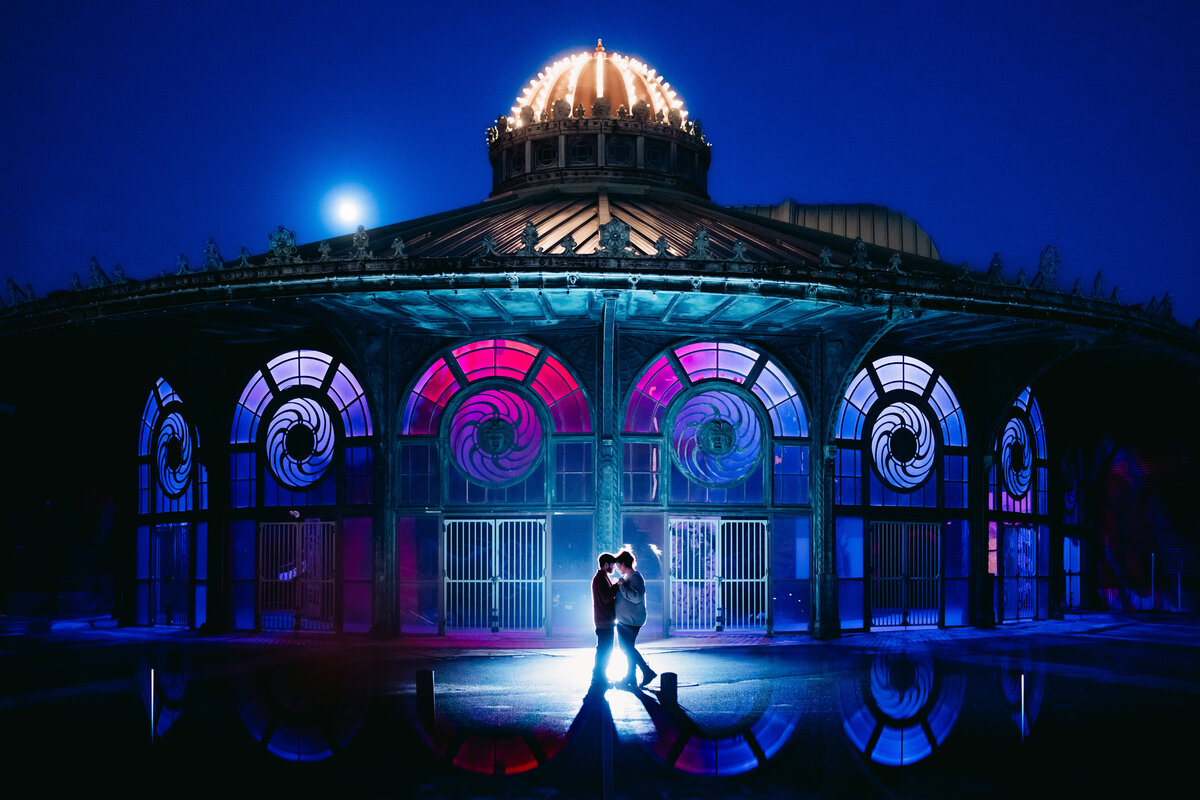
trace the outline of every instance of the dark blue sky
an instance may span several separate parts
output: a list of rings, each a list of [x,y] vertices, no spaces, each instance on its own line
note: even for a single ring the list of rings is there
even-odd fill
[[[709,193],[719,203],[875,202],[904,211],[930,231],[944,259],[984,267],[998,250],[1011,277],[1022,267],[1032,274],[1045,244],[1058,245],[1065,287],[1081,276],[1087,291],[1098,268],[1127,302],[1145,302],[1169,289],[1179,319],[1189,325],[1200,315],[1200,284],[1184,254],[1200,217],[1197,109],[1200,104],[1200,9],[1188,3],[1019,2],[661,3],[335,3],[19,2],[7,13],[0,48],[4,212],[0,273],[45,294],[68,286],[72,271],[85,275],[90,256],[140,279],[174,267],[179,252],[198,265],[210,235],[228,260],[244,245],[256,254],[268,248],[267,234],[282,222],[306,242],[336,233],[321,215],[325,195],[342,184],[358,184],[372,194],[377,212],[366,224],[384,224],[479,202],[491,188],[483,131],[536,72],[561,55],[592,48],[598,36],[611,51],[637,56],[667,77],[714,146]]]

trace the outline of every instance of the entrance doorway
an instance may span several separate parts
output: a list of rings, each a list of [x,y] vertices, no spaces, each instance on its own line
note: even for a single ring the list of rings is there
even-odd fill
[[[179,625],[186,626],[190,624],[190,538],[189,523],[156,524],[151,539],[151,625]]]
[[[305,520],[300,522],[260,523],[258,530],[258,604],[260,629],[266,631],[334,631],[336,626],[335,584],[336,580],[336,523],[331,521]]]
[[[544,518],[524,519],[448,519],[444,521],[443,550],[446,560],[444,586],[444,617],[446,630],[535,631],[544,630],[546,625],[546,526]]]
[[[870,530],[871,581],[870,585],[871,627],[896,627],[937,625],[940,621],[941,591],[941,526],[935,523],[891,522],[871,522]]]
[[[670,593],[670,630],[674,632],[738,630],[747,631],[765,631],[768,627],[768,591],[769,531],[767,519],[729,519],[714,517],[671,517],[668,524]]]
[[[1036,612],[1036,539],[1034,526],[1005,523],[1001,527],[1001,550],[1002,619],[1007,620],[1019,620],[1034,619]]]

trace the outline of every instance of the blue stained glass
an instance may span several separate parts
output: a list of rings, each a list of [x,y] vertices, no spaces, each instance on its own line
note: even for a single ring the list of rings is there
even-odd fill
[[[332,423],[327,412],[319,402],[309,397],[295,397],[283,404],[273,415],[268,425],[265,444],[268,462],[272,472],[281,483],[292,489],[303,489],[319,481],[332,461],[335,441]]]
[[[782,445],[776,444],[774,450],[774,499],[780,503],[807,503],[809,498],[808,490],[809,484],[809,467],[808,463],[809,451],[808,446]]]
[[[257,427],[264,408],[273,396],[263,374],[260,370],[250,380],[239,399],[235,412],[231,442],[236,443],[246,443],[253,442],[257,435]]]
[[[672,425],[672,453],[681,470],[691,479],[710,485],[728,485],[745,479],[761,459],[763,438],[760,422],[752,407],[739,395],[724,390],[709,390],[689,398],[675,415]]]
[[[159,484],[163,492],[170,497],[179,497],[186,489],[189,483],[192,464],[192,443],[187,424],[179,412],[172,412],[161,422],[156,439],[156,461]]]
[[[932,368],[920,360],[906,356],[888,356],[875,361],[873,365],[884,393],[900,390],[905,390],[922,395],[932,376]]]
[[[164,407],[173,402],[182,402],[179,396],[167,381],[163,378],[159,378],[155,385],[160,398],[160,405]]]
[[[321,386],[332,362],[332,358],[324,353],[312,350],[286,352],[269,362],[267,366],[274,380],[281,391],[297,385],[304,385],[316,387]]]
[[[838,576],[842,578],[862,578],[864,574],[863,567],[864,552],[863,543],[863,535],[864,527],[862,518],[837,516],[835,524],[837,571]]]
[[[1023,411],[1029,411],[1029,403],[1031,396],[1031,387],[1026,386],[1022,391],[1015,402],[1015,405]]]
[[[158,413],[158,406],[155,394],[152,392],[148,397],[141,420],[139,439],[138,456],[150,456],[150,444],[157,421]]]
[[[467,475],[485,484],[502,484],[523,479],[541,458],[541,424],[532,406],[515,392],[503,389],[487,389],[468,398],[459,408],[451,421],[450,444],[456,463]]]
[[[1038,459],[1042,460],[1046,460],[1046,445],[1043,421],[1040,412],[1039,406],[1034,398],[1031,403],[1029,413],[1031,426],[1033,427],[1036,446],[1036,454]]]
[[[1033,454],[1030,448],[1025,423],[1020,419],[1013,417],[1008,420],[1002,435],[1000,449],[1001,464],[1005,487],[1010,495],[1016,498],[1024,497],[1029,490],[1032,479],[1032,466]]]
[[[207,562],[208,558],[207,543],[207,522],[198,522],[195,526],[196,535],[195,540],[196,547],[195,564],[195,574],[194,576],[196,580],[206,580],[207,576]]]
[[[922,484],[929,476],[935,463],[936,445],[932,427],[924,414],[913,404],[906,402],[896,402],[886,407],[875,420],[871,435],[871,450],[875,466],[881,476],[891,487],[901,490],[911,490]]]

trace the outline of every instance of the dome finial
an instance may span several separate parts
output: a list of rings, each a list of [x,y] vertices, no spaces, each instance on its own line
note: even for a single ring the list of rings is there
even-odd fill
[[[598,38],[595,52],[600,53],[604,53],[605,49],[602,44],[602,39]]]

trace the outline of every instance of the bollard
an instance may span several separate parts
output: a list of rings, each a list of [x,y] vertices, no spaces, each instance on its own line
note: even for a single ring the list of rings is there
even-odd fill
[[[416,672],[416,682],[417,712],[418,722],[431,738],[434,736],[435,716],[434,671],[429,669],[421,669]]]
[[[678,709],[678,677],[676,673],[672,672],[663,672],[660,676],[660,684],[659,701],[665,708],[672,709]]]

